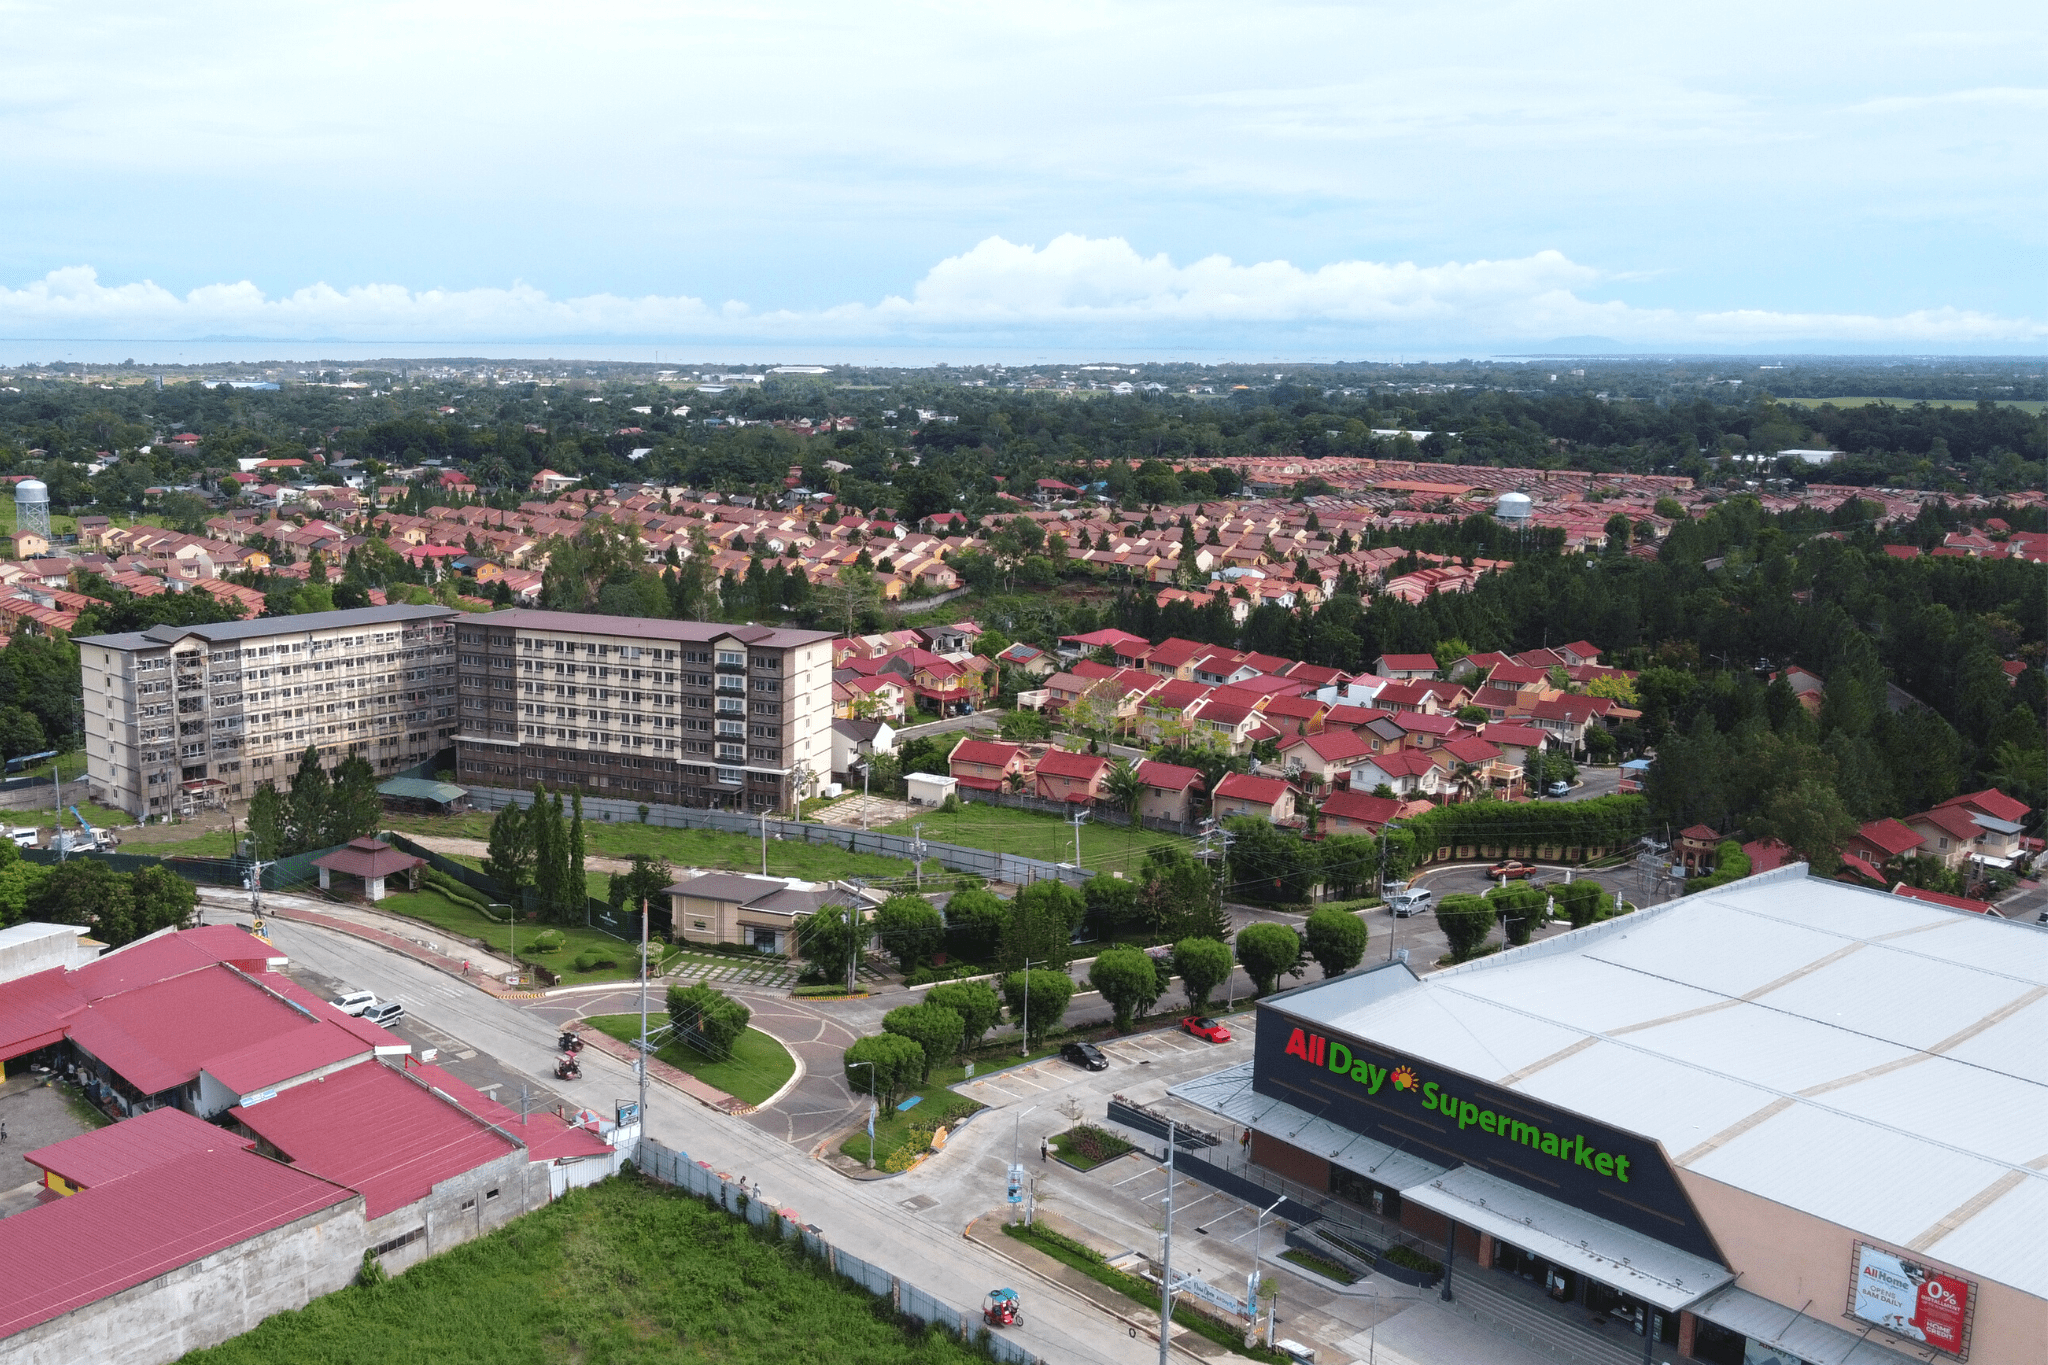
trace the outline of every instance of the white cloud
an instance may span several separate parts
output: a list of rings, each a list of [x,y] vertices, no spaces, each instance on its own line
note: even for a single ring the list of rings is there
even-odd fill
[[[1630,282],[1547,249],[1513,259],[1441,263],[1339,261],[1311,269],[1276,260],[1243,265],[1216,254],[1180,266],[1163,254],[1143,255],[1122,239],[1064,234],[1037,248],[993,236],[933,266],[908,294],[811,310],[757,310],[738,300],[714,305],[699,297],[600,293],[559,299],[529,285],[453,290],[374,284],[337,288],[321,282],[272,298],[248,281],[203,286],[181,295],[148,281],[108,286],[89,265],[60,269],[16,289],[0,287],[0,336],[171,340],[214,337],[414,342],[889,341],[1010,338],[1069,343],[1263,345],[1290,335],[1312,335],[1324,345],[1399,346],[1598,335],[1642,344],[1729,344],[1829,340],[1918,346],[2048,342],[2048,324],[1946,306],[1889,316],[1733,308],[1686,312],[1588,296]]]

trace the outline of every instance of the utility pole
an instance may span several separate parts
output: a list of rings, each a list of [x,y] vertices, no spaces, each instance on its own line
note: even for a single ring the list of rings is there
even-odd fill
[[[1171,1244],[1173,1230],[1176,1129],[1175,1121],[1169,1117],[1167,1139],[1167,1169],[1166,1206],[1161,1269],[1161,1292],[1158,1365],[1168,1365],[1169,1357],[1171,1319],[1173,1304]]]
[[[916,891],[921,894],[921,873],[924,849],[921,834],[924,822],[915,822],[913,826],[913,858],[915,885]]]
[[[1379,894],[1384,903],[1386,898],[1387,836],[1390,831],[1406,827],[1390,822],[1382,826],[1381,835],[1381,853],[1378,869]],[[1389,905],[1389,963],[1395,960],[1395,932],[1398,926],[1398,918]]]
[[[1072,818],[1075,834],[1075,844],[1074,865],[1078,873],[1082,866],[1081,845],[1081,827],[1087,818],[1086,810],[1077,809],[1073,814]]]
[[[764,877],[768,875],[768,858],[766,821],[768,817],[767,811],[763,810],[760,814],[761,844],[761,872]]]
[[[643,896],[641,903],[642,930],[641,937],[640,986],[640,1004],[641,1026],[639,1038],[638,1077],[638,1110],[642,1137],[646,1134],[647,1118],[648,1071],[648,900]]]

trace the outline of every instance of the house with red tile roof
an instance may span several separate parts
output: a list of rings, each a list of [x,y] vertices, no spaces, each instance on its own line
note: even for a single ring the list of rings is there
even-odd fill
[[[1373,740],[1357,731],[1340,729],[1285,739],[1279,745],[1280,760],[1290,774],[1327,786],[1335,785],[1339,777],[1347,779],[1353,763],[1374,753]]]
[[[1991,905],[1987,902],[1911,886],[1901,882],[1892,887],[1891,894],[1970,913],[1986,914],[1993,913]]]
[[[1102,797],[1102,785],[1110,766],[1109,760],[1101,756],[1050,749],[1039,759],[1034,772],[1034,794],[1042,799],[1073,804],[1091,804]]]
[[[961,786],[986,791],[1008,790],[1010,776],[1027,774],[1031,769],[1020,745],[964,737],[954,747],[949,756],[949,771]]]
[[[1915,851],[1937,858],[1947,867],[1952,869],[1964,866],[1978,847],[1978,841],[1983,832],[1969,808],[1958,805],[1945,805],[1904,818],[1903,825],[1924,842]]]
[[[1927,840],[1896,819],[1884,818],[1864,823],[1843,846],[1842,856],[1845,860],[1859,862],[1869,869],[1881,869],[1894,858],[1913,855]]]
[[[1340,790],[1331,793],[1322,803],[1320,817],[1321,830],[1327,836],[1354,834],[1376,835],[1389,823],[1398,818],[1405,803],[1398,799],[1377,797],[1365,792],[1353,790]]]
[[[1197,769],[1145,759],[1138,766],[1137,773],[1145,788],[1140,796],[1139,813],[1143,818],[1174,822],[1184,825],[1193,823],[1195,810],[1205,791],[1204,779]]]
[[[1521,795],[1525,776],[1523,766],[1507,758],[1503,750],[1486,740],[1467,734],[1450,738],[1429,752],[1446,768],[1446,787],[1469,797],[1485,794],[1497,799],[1510,800]]]
[[[1324,703],[1309,697],[1269,695],[1256,703],[1256,708],[1283,737],[1292,737],[1320,731],[1327,709]]]
[[[1428,755],[1412,749],[1378,753],[1352,765],[1349,784],[1352,791],[1370,793],[1383,785],[1392,790],[1396,797],[1405,798],[1434,795],[1443,790],[1443,769]]]
[[[1291,821],[1295,815],[1295,792],[1285,780],[1232,772],[1218,781],[1211,807],[1219,820],[1234,817],[1253,817],[1277,824]]]

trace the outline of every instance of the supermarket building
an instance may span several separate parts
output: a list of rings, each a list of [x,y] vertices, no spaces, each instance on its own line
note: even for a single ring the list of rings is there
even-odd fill
[[[1944,1359],[2011,1365],[2048,1360],[2048,999],[2048,931],[1809,877],[1798,864],[1418,979],[1401,960],[1269,997],[1260,1004],[1254,1061],[1173,1088],[1172,1094],[1250,1130],[1254,1179],[1317,1206],[1355,1250],[1403,1244],[1445,1263],[1444,1292],[1475,1282],[1582,1327],[1596,1318],[1655,1361],[1699,1360],[1718,1365],[1890,1365]]]

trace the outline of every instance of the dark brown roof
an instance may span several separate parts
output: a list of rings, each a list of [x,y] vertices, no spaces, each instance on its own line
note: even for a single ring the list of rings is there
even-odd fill
[[[424,858],[406,854],[378,840],[367,838],[359,838],[328,854],[314,860],[314,865],[336,872],[363,878],[382,878],[425,864]]]
[[[790,648],[834,639],[833,632],[705,622],[600,615],[514,608],[479,618],[493,626],[600,636],[622,636],[690,643],[707,643],[728,638],[745,645],[775,648]]]

